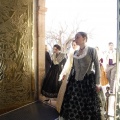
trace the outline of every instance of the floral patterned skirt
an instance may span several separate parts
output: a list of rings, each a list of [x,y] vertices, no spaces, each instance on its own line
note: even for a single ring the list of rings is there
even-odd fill
[[[100,100],[97,93],[96,88],[95,77],[94,73],[89,74],[91,75],[86,75],[83,80],[79,81],[75,80],[75,75],[71,76],[69,79],[63,101],[61,108],[60,115],[62,117],[66,120],[101,120],[100,102]]]

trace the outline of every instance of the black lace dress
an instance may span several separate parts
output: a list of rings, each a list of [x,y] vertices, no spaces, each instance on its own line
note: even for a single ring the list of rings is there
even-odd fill
[[[62,53],[60,53],[57,57],[54,55],[53,55],[51,68],[49,70],[47,74],[44,79],[41,91],[42,95],[43,95],[50,98],[56,98],[58,94],[60,86],[61,86],[61,81],[58,81],[59,77],[59,76],[66,61],[65,55]]]

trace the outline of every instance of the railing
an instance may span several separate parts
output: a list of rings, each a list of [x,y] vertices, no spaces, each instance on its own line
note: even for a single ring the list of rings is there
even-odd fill
[[[105,107],[106,111],[105,116],[105,120],[108,120],[109,117],[108,112],[109,100],[110,92],[109,94],[110,87],[106,87],[107,92],[105,93],[106,99],[106,109]]]
[[[115,99],[115,94],[114,93],[110,93],[110,87],[106,87],[106,93],[105,94],[106,98],[105,111],[106,111],[104,115],[105,115],[105,120],[109,120],[110,117],[114,118],[113,117],[115,116],[110,116],[109,113],[109,109],[110,105],[114,103],[115,104],[114,102],[115,101],[110,101],[110,97],[114,97],[113,98],[113,100]],[[111,102],[113,103],[110,103]],[[111,98],[111,99],[112,99],[112,98]]]

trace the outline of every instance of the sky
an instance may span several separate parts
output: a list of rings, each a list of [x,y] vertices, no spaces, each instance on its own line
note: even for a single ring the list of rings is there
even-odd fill
[[[51,29],[59,29],[59,25],[61,24],[63,25],[66,23],[69,27],[70,31],[71,30],[75,23],[76,20],[79,25],[80,26],[78,32],[81,31],[87,32],[89,36],[88,37],[88,42],[87,44],[94,47],[97,46],[102,50],[106,50],[109,42],[113,42],[115,45],[116,48],[117,34],[117,0],[46,0],[46,7],[47,9],[45,21],[46,21],[46,31],[50,30]]]

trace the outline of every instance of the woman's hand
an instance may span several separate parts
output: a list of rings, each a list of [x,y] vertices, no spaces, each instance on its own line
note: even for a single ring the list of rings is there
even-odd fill
[[[102,90],[102,87],[98,85],[96,85],[96,91],[99,92]]]
[[[63,75],[62,80],[65,80],[66,76],[67,75]]]

